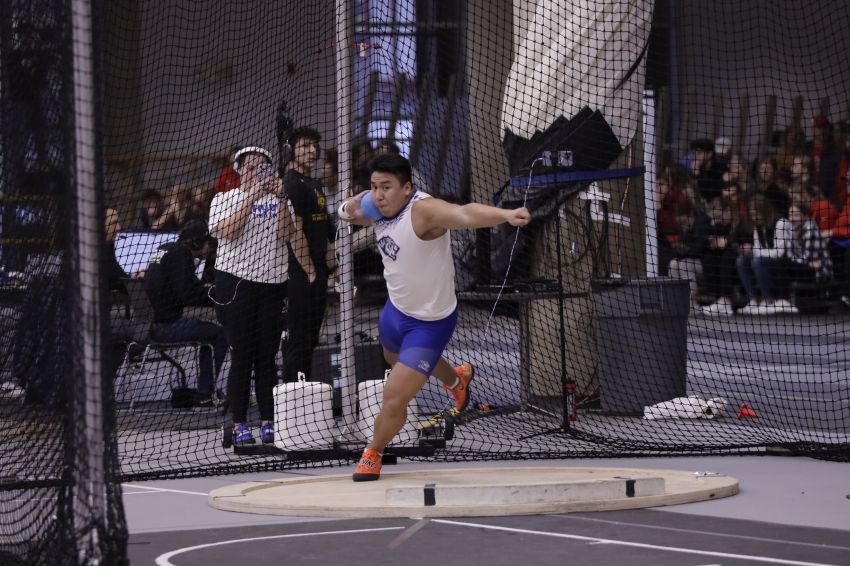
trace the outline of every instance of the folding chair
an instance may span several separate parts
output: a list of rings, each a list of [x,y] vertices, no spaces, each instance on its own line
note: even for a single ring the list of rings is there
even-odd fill
[[[119,371],[124,387],[129,379],[130,401],[130,408],[133,408],[145,365],[150,362],[165,362],[175,370],[180,378],[178,388],[173,387],[174,381],[170,381],[173,397],[175,389],[188,391],[186,369],[169,352],[192,349],[195,366],[200,368],[200,360],[203,350],[207,351],[211,362],[214,366],[214,353],[211,344],[196,341],[174,342],[160,342],[153,339],[151,333],[154,317],[154,310],[141,279],[123,278],[127,290],[133,319],[133,337],[127,344],[124,359],[120,368],[124,369],[123,373]],[[130,372],[126,371],[132,367],[135,371]],[[117,396],[117,379],[116,381],[116,398]]]

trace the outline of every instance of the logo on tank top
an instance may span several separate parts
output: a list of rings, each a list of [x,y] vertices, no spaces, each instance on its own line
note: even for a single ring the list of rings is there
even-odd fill
[[[396,260],[400,249],[398,245],[394,241],[391,237],[387,236],[382,236],[378,241],[378,245],[383,255],[393,260]]]
[[[257,218],[276,218],[278,205],[275,203],[254,203],[252,206],[251,213],[252,217]]]

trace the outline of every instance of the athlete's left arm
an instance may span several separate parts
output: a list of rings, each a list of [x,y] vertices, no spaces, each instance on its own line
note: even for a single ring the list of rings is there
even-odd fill
[[[413,221],[415,230],[419,234],[439,229],[482,228],[491,227],[506,222],[514,226],[526,226],[531,219],[529,211],[524,207],[510,210],[477,203],[471,203],[463,205],[452,204],[437,198],[428,198],[417,201],[413,207]]]

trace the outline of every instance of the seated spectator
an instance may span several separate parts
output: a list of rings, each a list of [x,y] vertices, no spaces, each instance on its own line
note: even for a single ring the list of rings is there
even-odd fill
[[[661,275],[667,275],[668,263],[675,255],[671,247],[678,239],[679,235],[678,224],[678,217],[681,210],[695,208],[695,199],[693,189],[689,184],[687,171],[681,164],[670,164],[662,170],[656,181],[656,186],[658,193],[656,200],[659,241],[659,262]]]
[[[841,286],[842,292],[842,303],[850,307],[850,260],[850,196],[848,198],[830,230],[822,230],[822,234],[828,241],[827,245],[830,257],[833,263],[835,277]]]
[[[812,166],[812,173],[811,182],[819,187],[827,199],[837,205],[836,180],[844,150],[835,143],[833,126],[828,117],[821,115],[814,118],[812,139],[810,151]]]
[[[789,210],[789,219],[778,219],[774,233],[774,246],[770,253],[763,254],[752,261],[752,269],[764,300],[751,314],[794,313],[798,310],[785,299],[778,299],[779,295],[786,294],[791,282],[813,282],[830,280],[832,276],[832,266],[821,231],[809,216],[809,210],[803,205],[792,204]],[[752,296],[748,288],[748,295]]]
[[[748,304],[739,310],[739,314],[764,314],[789,310],[793,307],[788,301],[777,303],[771,292],[767,260],[785,255],[786,242],[791,240],[791,225],[787,218],[782,217],[764,194],[756,194],[751,198],[748,208],[751,237],[744,240],[739,246],[736,267],[740,281],[744,288],[748,298]]]
[[[790,205],[790,198],[778,173],[777,165],[775,160],[769,157],[766,157],[759,160],[756,173],[756,185],[754,193],[745,196],[744,202],[745,208],[752,194],[761,193],[765,195],[769,201],[781,215],[785,215]],[[739,195],[741,198],[745,195]]]
[[[199,220],[190,220],[181,230],[177,243],[170,245],[163,255],[149,266],[144,277],[144,285],[154,310],[154,323],[151,329],[151,336],[154,340],[166,342],[196,341],[209,344],[213,351],[213,361],[206,355],[199,356],[198,390],[200,397],[196,404],[203,406],[212,405],[216,390],[215,384],[228,348],[228,343],[224,329],[217,324],[183,316],[184,307],[195,305],[211,305],[208,293],[209,285],[202,284],[195,274],[195,260],[203,259],[209,254],[211,239],[206,222]]]
[[[698,285],[698,279],[702,277],[703,268],[701,260],[708,244],[707,231],[708,220],[703,212],[693,207],[681,207],[677,219],[676,237],[671,246],[673,257],[669,262],[668,272],[671,277],[690,280],[690,297],[692,309],[697,308],[695,303]]]
[[[136,211],[136,220],[133,226],[137,229],[146,230],[153,230],[155,225],[159,220],[165,210],[165,202],[160,192],[152,189],[148,189],[143,192],[139,200]]]
[[[708,202],[719,196],[723,183],[723,174],[727,168],[715,156],[715,149],[714,142],[709,139],[699,139],[693,141],[690,145],[692,157],[689,172],[697,187],[697,194],[703,201]]]
[[[811,185],[809,195],[811,218],[822,232],[831,230],[838,216],[838,210],[832,202],[824,196],[821,190],[816,185]]]
[[[811,157],[807,155],[798,155],[793,158],[791,173],[791,180],[787,188],[787,191],[790,198],[791,204],[810,206],[811,194],[811,188],[813,167]]]
[[[776,153],[775,158],[775,162],[777,169],[777,174],[781,171],[790,171],[792,167],[794,157],[805,152],[806,135],[804,129],[798,126],[789,126],[784,132],[782,139],[782,146]]]
[[[736,273],[737,243],[741,236],[740,232],[742,224],[738,206],[737,185],[733,183],[724,187],[722,196],[713,201],[709,210],[710,223],[708,229],[708,246],[702,258],[704,274],[704,292],[713,297],[715,301],[701,309],[702,314],[709,316],[731,316],[733,312],[732,298],[737,280]]]
[[[374,153],[376,157],[381,155],[388,154],[400,155],[401,152],[399,146],[395,143],[389,140],[385,139],[378,143],[375,149]]]
[[[199,209],[193,199],[193,185],[185,181],[178,181],[173,184],[168,194],[167,205],[163,213],[153,225],[153,229],[168,231],[178,231],[190,220],[195,219],[206,220],[208,213],[204,206]]]

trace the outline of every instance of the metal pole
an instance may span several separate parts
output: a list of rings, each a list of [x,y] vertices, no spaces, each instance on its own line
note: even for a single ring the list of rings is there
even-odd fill
[[[345,190],[344,196],[350,196],[350,189],[352,182],[351,146],[353,121],[352,110],[353,73],[352,42],[352,7],[351,0],[336,0],[336,48],[335,53],[336,61],[337,109],[336,114],[339,164],[338,173],[340,190]],[[346,226],[341,232],[338,242],[341,268],[339,322],[340,333],[341,385],[342,413],[344,423],[350,430],[355,423],[355,407],[357,387],[354,344],[353,311],[354,289],[353,283],[352,234],[350,226]]]
[[[658,273],[658,254],[657,245],[658,241],[656,211],[656,145],[657,141],[655,127],[655,98],[653,90],[646,90],[643,99],[643,124],[642,122],[645,173],[644,178],[645,224],[645,261],[647,277],[655,277]]]
[[[81,507],[74,512],[75,527],[86,530],[78,531],[82,538],[79,547],[80,564],[97,565],[103,561],[98,532],[102,529],[105,533],[108,514],[104,476],[105,447],[102,390],[102,333],[99,248],[103,245],[96,174],[95,99],[92,36],[92,13],[90,0],[72,0],[71,5],[73,72],[74,152],[74,172],[76,215],[76,248],[78,265],[76,271],[80,317],[76,324],[81,332],[78,339],[82,349],[79,367],[85,388],[75,387],[71,402],[78,405],[76,397],[82,391],[83,424],[77,461],[73,464],[76,483],[73,505]]]

